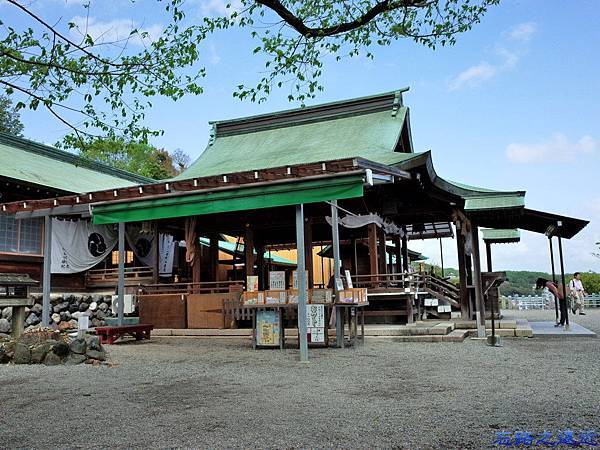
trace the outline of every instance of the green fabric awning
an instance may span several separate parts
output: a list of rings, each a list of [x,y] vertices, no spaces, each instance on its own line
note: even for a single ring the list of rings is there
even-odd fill
[[[92,218],[94,224],[104,224],[162,219],[276,207],[358,197],[363,196],[363,176],[358,174],[317,179],[268,184],[252,187],[242,187],[224,190],[191,194],[171,195],[156,199],[106,203],[92,206]]]

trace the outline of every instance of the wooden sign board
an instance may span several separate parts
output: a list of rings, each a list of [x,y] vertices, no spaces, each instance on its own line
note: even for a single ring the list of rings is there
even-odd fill
[[[307,339],[309,343],[324,343],[326,330],[325,325],[325,307],[321,304],[309,304],[307,307]]]
[[[286,289],[286,275],[285,271],[269,271],[269,290],[277,291],[277,290],[281,291]]]
[[[277,347],[280,345],[280,335],[281,331],[280,316],[277,311],[267,310],[256,311],[256,327],[255,331],[256,335],[256,346]]]

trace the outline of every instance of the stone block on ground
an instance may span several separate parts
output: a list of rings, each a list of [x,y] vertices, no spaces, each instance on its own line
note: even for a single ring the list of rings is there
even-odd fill
[[[103,351],[88,349],[86,352],[86,356],[93,359],[101,361],[104,361],[106,358],[106,353]]]
[[[76,354],[85,354],[87,348],[87,344],[85,339],[83,338],[77,338],[70,342],[70,351]]]
[[[16,364],[31,364],[31,352],[28,346],[22,343],[17,343],[15,346],[13,361]]]
[[[67,359],[65,363],[68,365],[76,365],[84,363],[87,359],[87,356],[85,355],[73,353]]]
[[[533,330],[527,325],[528,326],[523,326],[519,325],[515,330],[515,336],[518,337],[532,337],[533,335]]]
[[[0,320],[0,333],[9,333],[11,329],[11,325],[9,321],[7,319],[3,318],[1,319]]]
[[[454,330],[449,333],[449,334],[442,337],[443,342],[463,342],[467,336],[468,336],[469,332],[468,330]]]
[[[63,357],[68,356],[69,352],[70,352],[69,347],[69,345],[64,342],[60,341],[59,341],[52,346],[52,352],[56,354],[58,356],[62,358]]]
[[[506,329],[498,328],[495,330],[495,334],[499,336],[506,337],[515,337],[515,329],[510,328]],[[491,335],[492,333],[492,329],[490,328],[491,329],[486,329],[486,333],[487,335]]]
[[[12,316],[12,307],[5,307],[7,308],[2,309],[1,318],[4,319],[11,320]]]
[[[39,345],[35,346],[31,349],[31,363],[35,364],[39,364],[43,362],[47,354],[50,350],[52,346],[52,343],[46,342]]]
[[[50,366],[59,365],[63,362],[62,361],[61,357],[57,355],[52,351],[48,352],[43,362],[44,364]]]

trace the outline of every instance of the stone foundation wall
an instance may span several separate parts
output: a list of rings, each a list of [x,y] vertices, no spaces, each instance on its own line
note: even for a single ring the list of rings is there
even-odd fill
[[[110,308],[112,302],[111,295],[76,293],[67,293],[63,294],[51,294],[50,303],[50,327],[61,330],[77,328],[78,324],[78,318],[82,315],[88,315],[90,318],[90,326],[93,327],[105,325],[104,318],[112,316]],[[26,308],[25,321],[24,325],[26,329],[39,325],[42,320],[42,294],[32,294],[35,304],[30,308]],[[0,308],[0,338],[2,334],[9,334],[12,328],[12,307]]]

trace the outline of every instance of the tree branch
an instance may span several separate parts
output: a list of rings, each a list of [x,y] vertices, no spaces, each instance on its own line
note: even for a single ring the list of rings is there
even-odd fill
[[[277,14],[289,25],[302,35],[308,38],[325,37],[343,33],[359,28],[363,26],[381,14],[401,8],[418,7],[423,7],[429,4],[428,0],[396,0],[398,1],[384,0],[377,3],[354,20],[323,28],[313,28],[306,25],[303,19],[298,17],[278,0],[255,0],[255,2],[271,9]]]

